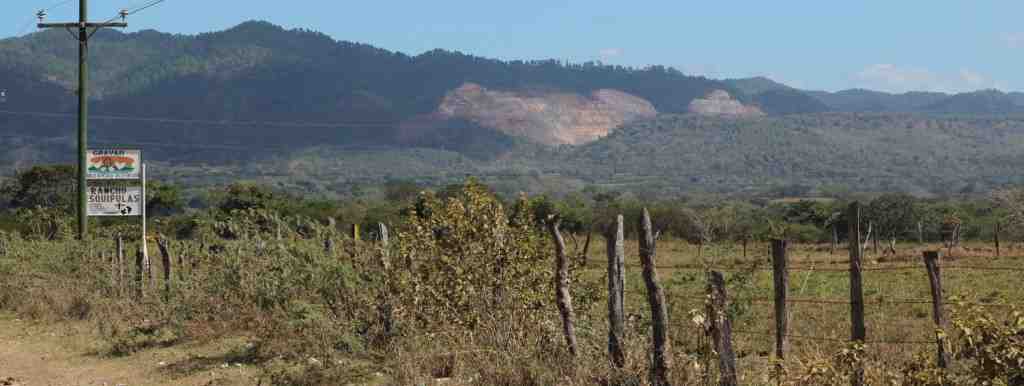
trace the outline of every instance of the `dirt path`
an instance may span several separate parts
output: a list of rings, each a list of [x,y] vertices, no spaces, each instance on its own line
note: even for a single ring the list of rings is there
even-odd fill
[[[128,357],[115,358],[96,354],[102,346],[88,326],[63,323],[50,325],[24,321],[5,314],[0,314],[0,386],[65,386],[206,385],[257,385],[258,371],[238,364],[226,363],[216,363],[216,351],[223,348],[210,344],[148,350]]]

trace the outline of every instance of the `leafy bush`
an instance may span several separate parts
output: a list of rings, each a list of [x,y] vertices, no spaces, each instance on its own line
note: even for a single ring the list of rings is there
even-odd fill
[[[517,203],[518,208],[509,219],[502,204],[480,184],[470,179],[458,194],[443,200],[431,194],[422,195],[416,205],[415,215],[410,218],[407,230],[399,234],[399,263],[408,265],[410,275],[398,279],[400,288],[409,289],[402,294],[414,319],[428,326],[454,325],[473,329],[484,316],[499,311],[535,311],[547,303],[552,274],[551,264],[547,264],[550,248],[541,232],[535,227],[528,201],[524,198]]]

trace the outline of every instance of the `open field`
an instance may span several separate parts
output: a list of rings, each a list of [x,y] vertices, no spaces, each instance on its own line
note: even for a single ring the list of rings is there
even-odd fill
[[[126,266],[126,283],[110,279],[113,242],[95,239],[85,251],[72,242],[7,240],[0,262],[0,274],[12,279],[0,288],[0,307],[11,310],[2,321],[25,335],[4,335],[20,353],[59,348],[52,356],[69,367],[51,367],[50,374],[67,373],[102,379],[145,379],[152,384],[251,384],[252,378],[279,384],[330,383],[334,382],[420,384],[443,378],[447,384],[490,384],[501,378],[512,384],[592,384],[615,374],[606,363],[607,310],[604,289],[606,258],[603,238],[594,237],[585,265],[573,265],[579,274],[570,289],[577,300],[577,332],[581,347],[576,368],[561,346],[554,309],[545,305],[538,316],[509,315],[509,320],[481,321],[477,328],[453,328],[443,331],[407,327],[415,333],[383,340],[372,331],[380,326],[351,327],[361,311],[352,307],[353,315],[302,315],[322,306],[325,298],[300,294],[301,288],[323,290],[325,279],[313,266],[330,266],[325,259],[357,261],[378,243],[337,237],[336,253],[324,255],[321,240],[292,239],[276,249],[266,241],[216,242],[218,254],[194,241],[172,241],[172,293],[163,297],[162,259],[154,258],[154,278],[141,297],[133,296],[133,267]],[[708,338],[696,318],[704,313],[705,267],[725,272],[740,384],[772,384],[773,344],[772,272],[767,243],[751,243],[744,259],[739,245],[705,245],[699,258],[697,247],[675,239],[662,239],[657,244],[657,266],[668,304],[673,378],[676,384],[700,384],[714,376],[716,363],[707,350]],[[869,379],[885,379],[907,364],[934,356],[935,347],[928,281],[920,255],[923,250],[941,248],[939,244],[923,246],[899,245],[896,257],[865,253],[864,282],[868,344],[865,351]],[[800,373],[828,361],[849,339],[849,286],[845,248],[830,255],[828,245],[799,245],[790,247],[790,342],[785,367],[790,373],[785,384],[804,384]],[[1024,288],[1019,279],[1023,249],[1005,246],[999,259],[988,244],[970,243],[943,258],[943,280],[947,299],[955,296],[1005,316],[1010,304],[1022,303]],[[650,321],[635,241],[626,241],[627,360],[624,372],[645,380]],[[311,272],[286,275],[281,270],[299,269],[297,265],[276,266],[274,262],[302,256]],[[282,310],[251,305],[275,296],[290,296]],[[234,282],[239,288],[223,288],[212,285],[230,271],[245,276]],[[15,377],[38,376],[31,362],[17,364]],[[314,308],[298,312],[292,300]],[[226,372],[217,371],[223,364],[242,366]],[[180,372],[162,369],[158,363],[170,364]],[[523,327],[527,319],[539,325]],[[313,279],[318,283],[290,282]]]
[[[658,244],[658,270],[665,283],[676,354],[684,361],[699,351],[707,338],[690,316],[703,313],[706,296],[704,268],[725,272],[730,299],[734,308],[734,342],[742,384],[772,383],[766,378],[774,348],[773,276],[769,244],[763,243],[751,244],[745,260],[738,245],[721,245],[705,248],[703,258],[697,258],[697,247],[675,240],[665,240]],[[935,326],[932,320],[930,287],[922,256],[925,250],[947,250],[940,244],[918,245],[898,245],[896,256],[865,252],[864,293],[868,342],[869,360],[892,365],[918,360],[917,355],[935,357]],[[789,326],[789,366],[798,367],[799,362],[827,356],[850,339],[850,322],[848,254],[844,243],[831,255],[828,245],[798,245],[790,247]],[[975,305],[1002,315],[1015,304],[1019,309],[1024,301],[1024,284],[1019,280],[1024,267],[1024,250],[1003,248],[1000,259],[991,244],[970,243],[943,257],[943,288],[947,299],[957,299],[965,305]],[[642,315],[648,313],[637,255],[637,244],[627,242],[627,314]],[[588,254],[588,275],[603,278],[606,259],[603,248]],[[597,240],[596,245],[604,246],[603,240]]]

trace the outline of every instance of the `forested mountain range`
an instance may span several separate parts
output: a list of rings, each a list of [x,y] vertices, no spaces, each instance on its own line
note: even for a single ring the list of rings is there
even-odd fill
[[[556,61],[500,61],[439,49],[413,56],[358,43],[342,41],[309,30],[287,30],[266,22],[246,22],[228,30],[196,35],[174,35],[149,30],[129,34],[103,29],[91,42],[91,142],[97,146],[143,147],[149,159],[191,171],[190,183],[236,177],[273,178],[284,184],[336,192],[349,186],[396,178],[438,181],[473,174],[555,188],[593,184],[613,186],[658,185],[661,191],[756,189],[783,184],[816,187],[843,185],[854,190],[900,190],[927,193],[986,188],[1009,182],[1010,168],[1024,166],[1019,116],[1024,113],[1024,94],[989,90],[953,95],[923,92],[892,94],[866,90],[826,92],[800,90],[765,78],[719,80],[687,75],[668,67],[629,68],[592,62],[575,64]],[[35,163],[70,161],[75,117],[76,43],[62,31],[46,31],[0,41],[0,144],[7,149],[0,157],[7,170]],[[707,111],[759,111],[749,116],[705,116]]]

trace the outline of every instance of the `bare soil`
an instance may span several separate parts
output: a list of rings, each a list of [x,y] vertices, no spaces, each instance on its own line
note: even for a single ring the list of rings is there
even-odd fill
[[[43,323],[17,319],[8,314],[0,314],[0,386],[89,386],[180,385],[259,385],[257,369],[234,363],[217,363],[218,355],[222,355],[226,347],[238,342],[209,342],[146,350],[126,357],[114,357],[103,354],[103,343],[95,339],[95,332],[88,323]]]

